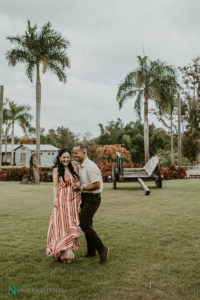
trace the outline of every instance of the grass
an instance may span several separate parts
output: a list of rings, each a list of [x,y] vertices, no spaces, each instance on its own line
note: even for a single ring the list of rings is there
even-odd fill
[[[16,297],[20,299],[134,299],[191,299],[200,299],[200,239],[199,235],[200,227],[199,179],[195,180],[177,180],[164,182],[164,189],[156,189],[153,182],[147,183],[151,190],[150,196],[145,196],[142,190],[137,183],[118,183],[119,189],[113,190],[111,184],[105,184],[102,199],[102,203],[94,219],[94,227],[105,244],[110,247],[109,263],[103,266],[98,265],[99,257],[88,259],[82,257],[86,251],[84,235],[80,237],[81,248],[75,253],[76,257],[73,263],[66,265],[60,264],[45,255],[46,247],[46,239],[52,199],[52,186],[48,183],[43,183],[38,186],[22,185],[17,182],[0,182],[0,230],[1,234],[0,253],[1,269],[0,267],[1,281],[0,299],[10,299],[11,295],[8,295],[8,286],[12,287],[16,285],[22,290]]]

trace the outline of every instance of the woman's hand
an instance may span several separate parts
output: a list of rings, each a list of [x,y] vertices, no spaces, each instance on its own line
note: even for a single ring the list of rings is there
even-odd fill
[[[73,185],[73,189],[76,191],[80,191],[80,182],[81,181],[77,182]]]
[[[53,207],[59,208],[58,207],[58,201],[56,200],[55,199],[53,203]]]

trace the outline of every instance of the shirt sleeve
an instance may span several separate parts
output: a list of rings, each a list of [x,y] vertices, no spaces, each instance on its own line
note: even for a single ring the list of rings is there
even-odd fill
[[[88,170],[87,171],[90,183],[91,184],[97,182],[101,182],[101,175],[100,171],[96,165],[95,164],[91,164],[88,168]]]

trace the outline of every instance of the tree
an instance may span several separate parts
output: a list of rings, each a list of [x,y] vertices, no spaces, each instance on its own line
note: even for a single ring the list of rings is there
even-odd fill
[[[153,61],[149,61],[147,56],[142,57],[138,55],[138,62],[139,66],[133,71],[128,74],[122,82],[119,87],[117,95],[117,99],[120,110],[124,103],[130,98],[135,97],[135,105],[134,107],[140,118],[141,114],[142,98],[144,103],[144,140],[145,162],[147,162],[149,158],[149,136],[148,113],[148,104],[150,99],[154,100],[157,106],[161,107],[164,103],[169,101],[169,86],[178,86],[175,69],[171,66],[164,63],[159,60]]]
[[[192,63],[188,64],[188,65],[181,68],[180,69],[182,75],[183,83],[183,89],[182,96],[183,100],[182,105],[182,111],[185,129],[185,131],[182,142],[182,147],[183,153],[189,160],[195,164],[199,164],[200,142],[200,57],[196,57],[198,58],[192,59]]]
[[[197,130],[200,130],[200,57],[196,57],[198,58],[192,59],[192,63],[185,66],[181,68],[180,69],[183,81],[183,90],[182,94],[184,101],[182,109],[183,109],[184,115],[185,125],[187,130],[191,130],[193,132]]]
[[[162,121],[162,123],[167,130],[169,130],[170,138],[170,145],[171,151],[170,149],[171,164],[174,164],[174,137],[176,132],[177,134],[177,127],[176,123],[178,112],[177,106],[178,106],[176,94],[176,92],[175,92],[169,96],[169,102],[167,103],[163,103],[158,112],[157,109],[152,109],[151,112],[153,112],[156,116],[161,123]]]
[[[44,131],[41,135],[41,140],[43,144],[50,144],[56,147],[61,148],[67,147],[71,152],[72,150],[74,145],[78,140],[78,139],[75,134],[71,132],[71,130],[62,126],[55,129],[49,129],[46,135],[45,135]]]
[[[87,151],[88,157],[96,163],[98,164],[99,162],[99,156],[97,152],[98,151],[96,151],[99,146],[100,145],[96,144],[94,140],[83,139],[83,143],[86,145],[87,149]]]
[[[30,106],[26,105],[18,105],[13,101],[11,101],[7,99],[8,106],[7,113],[7,117],[11,124],[11,163],[13,166],[14,162],[14,153],[13,149],[14,141],[14,136],[15,124],[17,124],[21,127],[25,134],[27,133],[27,129],[32,125],[30,123],[32,119],[32,115],[29,113],[30,109]]]
[[[119,117],[116,122],[114,121],[109,121],[107,125],[104,127],[102,123],[98,124],[100,129],[101,134],[100,135],[99,137],[95,139],[96,143],[101,145],[112,144],[120,144],[124,133],[124,125],[121,119]]]
[[[0,169],[1,171],[2,161],[2,132],[3,116],[3,86],[0,86]]]
[[[124,125],[121,119],[119,119],[115,122],[113,121],[109,121],[106,126],[99,124],[101,133],[100,132],[100,136],[94,139],[95,143],[101,145],[108,145],[119,144],[124,145],[124,147],[130,151],[132,160],[133,162],[143,164],[144,162],[144,136],[143,134],[144,130],[144,126],[139,120],[135,122],[129,122],[128,124]],[[149,125],[149,133],[150,155],[152,156],[156,154],[158,150],[167,147],[169,147],[170,139],[167,133],[162,129],[156,128],[154,124]]]
[[[14,36],[10,36],[6,38],[12,43],[14,43],[18,46],[6,52],[6,58],[8,61],[9,65],[14,66],[18,63],[24,63],[26,66],[26,74],[32,83],[35,70],[36,72],[36,149],[37,157],[40,158],[40,121],[41,99],[40,65],[44,66],[43,67],[43,73],[45,73],[48,69],[54,73],[55,73],[59,80],[60,81],[65,83],[67,78],[65,72],[64,73],[65,68],[70,66],[69,58],[66,52],[69,42],[58,32],[52,29],[50,21],[43,25],[39,33],[37,29],[37,25],[31,26],[29,19],[27,31],[22,35]]]
[[[5,129],[3,129],[3,141],[5,144],[5,160],[7,163],[7,146],[9,137],[9,133],[11,126],[11,120],[9,118],[9,111],[8,109],[4,107],[3,109],[3,125],[5,125]],[[4,106],[8,103],[7,101],[8,101],[7,99],[6,101],[4,104]]]

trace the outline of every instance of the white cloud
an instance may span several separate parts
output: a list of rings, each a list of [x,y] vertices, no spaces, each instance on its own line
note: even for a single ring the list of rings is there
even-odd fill
[[[71,69],[67,71],[68,81],[66,85],[61,84],[54,75],[49,73],[42,77],[42,101],[41,126],[47,128],[62,126],[68,126],[72,131],[81,132],[89,131],[96,135],[98,131],[98,123],[106,123],[121,117],[125,123],[137,119],[133,112],[133,102],[128,101],[122,110],[118,110],[116,99],[117,87],[126,74],[134,69],[137,65],[137,55],[142,55],[144,46],[145,54],[152,59],[160,59],[177,66],[189,63],[192,58],[200,54],[200,41],[199,37],[200,21],[199,17],[200,5],[199,0],[154,0],[150,1],[144,0],[139,1],[133,0],[62,0],[52,1],[48,0],[36,1],[19,0],[15,1],[9,0],[1,0],[0,25],[1,29],[0,42],[0,82],[5,88],[5,95],[21,104],[27,103],[32,106],[32,112],[35,116],[35,82],[31,84],[25,74],[25,69],[23,65],[19,65],[14,68],[9,67],[5,59],[5,52],[13,45],[5,38],[9,35],[23,34],[26,28],[28,18],[33,23],[37,23],[39,27],[48,21],[70,41],[70,46],[68,50],[71,62]]]

